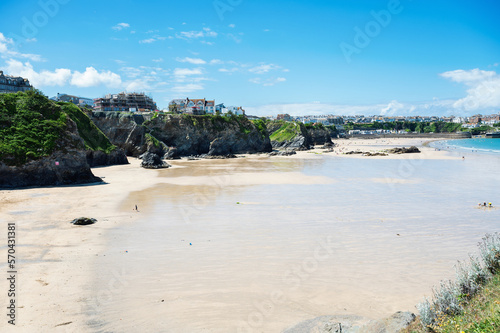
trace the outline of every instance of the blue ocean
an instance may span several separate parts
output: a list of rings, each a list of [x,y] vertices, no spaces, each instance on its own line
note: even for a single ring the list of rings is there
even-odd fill
[[[442,149],[446,149],[457,150],[467,152],[473,152],[489,154],[500,154],[500,139],[486,138],[473,138],[471,139],[449,140],[436,142],[432,146]]]

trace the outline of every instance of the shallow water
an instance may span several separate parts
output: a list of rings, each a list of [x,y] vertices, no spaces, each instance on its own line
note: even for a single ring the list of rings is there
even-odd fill
[[[486,201],[500,204],[498,167],[500,157],[479,155],[468,159],[420,160],[414,154],[403,160],[354,159],[315,154],[312,159],[286,158],[254,158],[248,159],[177,162],[182,167],[160,171],[169,182],[144,191],[132,193],[122,206],[125,211],[137,204],[142,217],[139,223],[129,223],[109,233],[110,246],[105,255],[98,256],[97,303],[93,310],[102,331],[119,331],[133,328],[165,332],[279,332],[305,319],[334,314],[353,314],[374,318],[382,318],[400,310],[417,311],[414,307],[442,279],[453,277],[455,263],[476,252],[477,244],[485,233],[497,231],[500,211],[495,208],[479,208],[476,203]]]

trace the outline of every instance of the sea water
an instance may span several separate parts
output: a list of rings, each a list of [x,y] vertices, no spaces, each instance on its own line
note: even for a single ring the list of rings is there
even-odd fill
[[[177,161],[177,168],[160,171],[165,183],[143,191],[132,193],[122,206],[127,211],[137,203],[142,217],[138,223],[126,223],[109,233],[110,245],[105,255],[98,256],[99,273],[95,285],[103,287],[95,293],[101,296],[96,327],[104,331],[119,331],[135,327],[151,331],[174,332],[279,332],[301,321],[319,316],[352,314],[373,318],[384,318],[399,310],[416,312],[415,306],[443,279],[454,279],[454,264],[477,252],[477,244],[485,234],[497,231],[500,209],[478,207],[479,202],[492,202],[494,206],[500,206],[498,155],[484,155],[464,159],[422,160],[415,154],[399,159],[348,158],[311,154],[309,158],[244,158],[225,160]]]
[[[439,147],[437,148],[456,150],[460,152],[474,152],[486,154],[493,154],[500,155],[500,139],[496,138],[473,138],[469,139],[450,140],[440,141],[433,143],[434,147]]]

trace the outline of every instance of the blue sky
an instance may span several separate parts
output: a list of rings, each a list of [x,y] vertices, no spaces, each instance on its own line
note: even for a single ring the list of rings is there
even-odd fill
[[[0,4],[0,69],[9,74],[25,76],[47,95],[52,96],[59,92],[94,98],[121,91],[143,91],[151,95],[162,109],[171,99],[182,97],[214,99],[227,105],[243,106],[250,114],[264,115],[288,112],[295,115],[308,114],[464,115],[498,113],[500,109],[500,28],[498,21],[500,6],[496,1],[449,1],[407,0],[373,1],[361,0],[313,1],[210,0],[161,1],[27,0],[19,1],[3,0]]]

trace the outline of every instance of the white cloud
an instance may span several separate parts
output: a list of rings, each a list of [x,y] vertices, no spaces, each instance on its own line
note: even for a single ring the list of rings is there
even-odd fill
[[[452,106],[456,109],[467,111],[476,111],[500,108],[500,75],[493,71],[487,71],[476,69],[471,70],[459,70],[451,71],[440,74],[443,77],[455,82],[464,84],[469,88],[467,91],[467,96],[456,101]]]
[[[161,58],[157,58],[159,59],[154,59],[151,61],[158,63],[165,61]]]
[[[144,39],[139,41],[139,43],[144,44],[149,44],[153,43],[157,41],[162,41],[173,38],[173,37],[170,36],[168,37],[156,35],[150,38]]]
[[[282,67],[272,64],[262,64],[260,65],[249,69],[249,72],[256,74],[264,74],[269,72],[273,70],[277,70],[281,68]]]
[[[37,88],[48,86],[63,86],[69,84],[79,87],[87,87],[103,85],[110,87],[119,87],[121,84],[121,80],[120,76],[109,71],[98,72],[94,67],[87,67],[85,72],[81,73],[77,71],[73,72],[69,69],[60,68],[53,71],[43,70],[39,72],[35,71],[33,67],[29,62],[23,63],[14,59],[9,59],[7,62],[7,69],[8,73],[28,78],[33,85]]]
[[[129,28],[130,26],[130,24],[126,23],[121,23],[117,24],[118,25],[112,27],[112,29],[118,31]]]
[[[203,90],[204,88],[205,87],[201,84],[191,84],[193,83],[189,84],[174,86],[171,90],[176,93],[191,93],[199,90]]]
[[[180,32],[177,36],[178,38],[189,39],[193,39],[204,38],[209,37],[214,38],[218,36],[218,32],[213,31],[209,28],[203,28],[203,30],[199,31],[188,31]]]
[[[253,78],[248,81],[255,84],[260,84],[264,86],[273,86],[277,84],[278,83],[285,82],[286,80],[286,78],[280,77],[276,77],[278,78],[273,78],[265,80],[264,80],[260,78]]]
[[[210,65],[215,65],[224,64],[224,62],[222,60],[218,59],[214,59],[210,61]]]
[[[90,87],[102,85],[105,85],[109,87],[115,87],[120,86],[121,82],[120,76],[110,71],[106,71],[98,72],[95,68],[91,67],[87,67],[85,72],[81,73],[77,71],[74,72],[71,80],[69,84],[79,87]]]
[[[440,74],[442,77],[447,78],[455,82],[462,83],[469,85],[474,85],[474,83],[478,81],[482,81],[498,76],[497,72],[491,71],[487,71],[476,69],[471,70],[460,70],[450,71]]]
[[[40,72],[36,72],[33,67],[29,62],[23,63],[17,60],[13,59],[9,59],[7,62],[7,72],[12,75],[24,77],[29,79],[31,84],[35,87],[38,88],[46,86],[62,86],[66,84],[70,79],[72,75],[71,70],[67,69],[58,69],[51,71],[44,70]]]
[[[184,63],[189,63],[197,65],[201,65],[206,64],[206,61],[202,60],[204,59],[196,58],[191,58],[187,57],[185,58],[177,58],[176,61]]]
[[[12,50],[13,45],[14,47],[14,42],[11,38],[5,37],[0,31],[0,56],[3,58],[22,58],[27,59],[38,62],[43,61],[43,59],[40,55],[32,54],[25,54]]]
[[[391,101],[386,107],[381,110],[380,115],[397,115],[397,114],[405,109],[405,105],[395,100],[393,101]]]
[[[199,75],[203,74],[203,72],[201,68],[192,69],[184,68],[176,68],[174,71],[174,75],[177,76],[184,76]]]
[[[229,24],[228,27],[230,28],[234,28],[237,26],[234,24]]]

